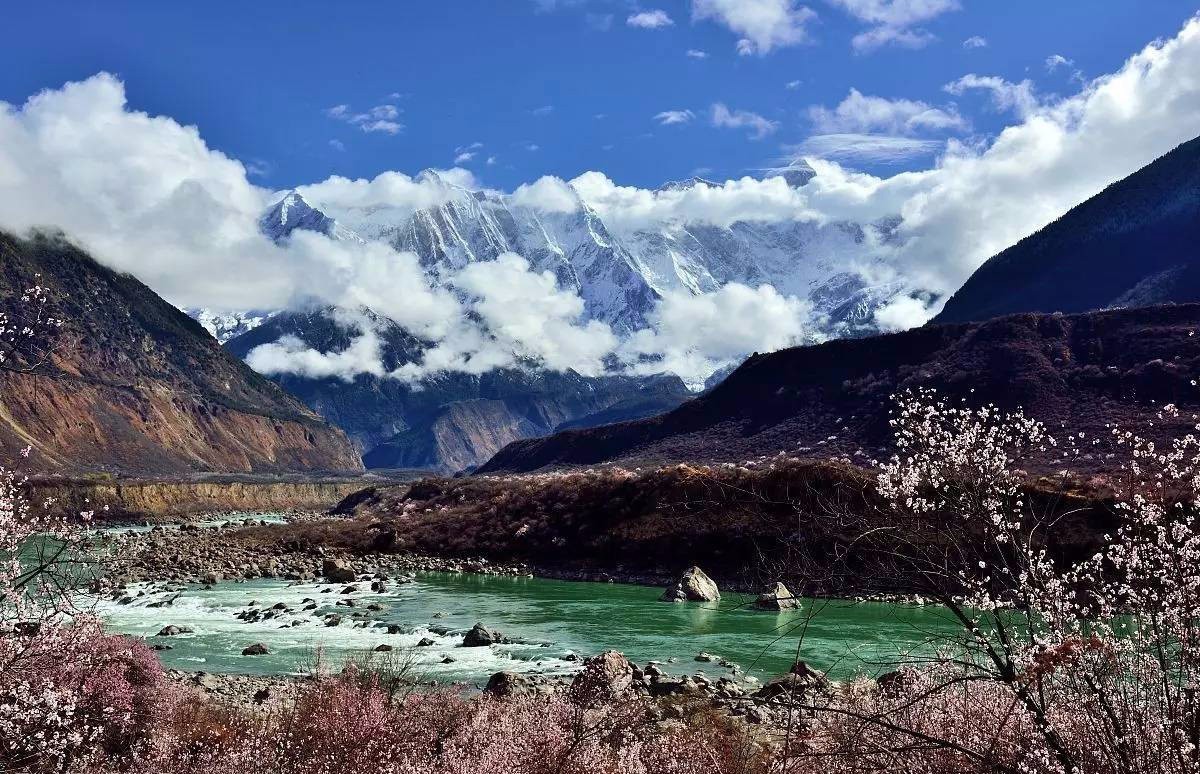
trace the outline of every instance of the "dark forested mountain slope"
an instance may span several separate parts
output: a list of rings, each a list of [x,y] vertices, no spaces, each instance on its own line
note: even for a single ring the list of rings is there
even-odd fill
[[[1066,213],[1061,218],[985,262],[948,301],[935,323],[981,320],[1017,312],[1079,312],[1106,308],[1143,306],[1160,303],[1200,301],[1200,137],[1183,145]]]
[[[1008,409],[1020,407],[1052,428],[1106,435],[1108,422],[1143,431],[1164,402],[1178,403],[1187,417],[1198,410],[1200,393],[1191,383],[1200,370],[1200,305],[1188,304],[1068,315],[1020,314],[980,323],[930,326],[891,335],[835,341],[753,357],[711,391],[660,417],[511,443],[481,468],[481,472],[521,471],[609,462],[738,461],[779,453],[820,456],[886,453],[891,436],[888,419],[894,393],[926,386],[976,405],[991,402]],[[1102,461],[1083,458],[1071,464],[1102,467]]]
[[[134,278],[109,270],[61,237],[36,236],[27,240],[0,233],[0,309],[19,319],[31,308],[19,300],[22,293],[36,283],[49,288],[49,312],[64,323],[48,340],[54,344],[48,359],[18,347],[0,369],[0,459],[10,463],[26,445],[34,448],[29,458],[20,462],[23,470],[71,474],[100,471],[139,476],[216,472],[340,471],[361,469],[361,463],[347,437],[288,394],[229,354],[199,325]]]

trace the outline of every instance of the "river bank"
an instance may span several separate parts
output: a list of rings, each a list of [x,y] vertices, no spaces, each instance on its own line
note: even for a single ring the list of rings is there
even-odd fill
[[[332,508],[347,496],[366,487],[383,483],[394,484],[412,480],[416,474],[397,473],[369,473],[358,476],[281,475],[275,476],[235,475],[204,475],[175,479],[134,479],[100,475],[81,477],[42,476],[29,479],[25,484],[25,490],[31,502],[48,503],[49,510],[56,515],[74,516],[82,512],[91,512],[96,523],[116,523],[138,521],[172,521],[200,514],[255,511],[294,511],[323,512]]]

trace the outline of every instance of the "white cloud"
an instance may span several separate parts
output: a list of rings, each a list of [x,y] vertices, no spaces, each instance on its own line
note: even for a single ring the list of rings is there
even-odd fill
[[[761,139],[775,132],[779,127],[778,123],[770,120],[756,113],[743,110],[732,110],[722,103],[715,103],[711,109],[711,119],[712,125],[719,128],[748,129],[752,138]]]
[[[540,117],[547,116],[554,112],[554,106],[550,105],[545,105],[534,109],[531,111],[532,115]]]
[[[329,142],[330,147],[340,152],[345,150],[345,144],[339,140],[335,139],[331,139]]]
[[[469,162],[474,158],[476,154],[470,151],[464,151],[456,154],[454,160],[455,165]]]
[[[555,178],[544,178],[540,183],[549,187],[548,181],[557,181],[563,192],[556,200],[565,208],[568,194],[576,195],[599,214],[606,223],[619,232],[650,228],[673,222],[699,222],[726,227],[738,221],[818,220],[820,215],[807,207],[805,197],[796,189],[790,188],[782,178],[774,177],[763,180],[747,177],[711,186],[695,186],[679,190],[654,190],[618,185],[600,172],[587,172],[567,183]]]
[[[634,13],[627,17],[626,22],[628,26],[646,29],[657,29],[673,25],[675,23],[665,11],[658,9],[654,10],[645,11]]]
[[[880,179],[817,163],[818,175],[810,184],[809,206],[832,217],[842,214],[865,220],[870,212],[900,211],[905,220],[895,236],[900,244],[892,260],[912,287],[943,294],[954,291],[982,261],[1040,228],[1111,183],[1135,171],[1194,135],[1200,118],[1200,18],[1193,17],[1173,39],[1154,42],[1128,60],[1118,72],[1087,84],[1077,95],[1038,105],[1019,123],[1003,130],[990,144],[978,149],[951,143],[948,153],[930,170]]]
[[[697,49],[689,49],[686,51],[686,55],[691,58],[698,59],[707,59],[710,55],[705,51]]]
[[[713,292],[696,295],[684,293],[670,293],[663,297],[653,313],[653,327],[637,332],[624,343],[619,353],[635,372],[653,373],[665,370],[679,375],[690,384],[697,385],[716,369],[733,363],[752,352],[768,352],[801,343],[816,333],[812,309],[806,302],[782,295],[769,285],[752,288],[732,282]]]
[[[1054,54],[1046,58],[1045,62],[1046,70],[1051,72],[1061,67],[1073,67],[1074,61],[1059,54]]]
[[[926,303],[916,298],[905,295],[900,295],[884,306],[875,311],[874,320],[882,332],[891,332],[905,330],[923,325],[934,315]]]
[[[968,74],[945,86],[944,90],[952,95],[961,96],[970,90],[983,90],[990,94],[993,106],[1000,111],[1014,111],[1020,116],[1028,115],[1036,109],[1039,103],[1032,81],[1027,79],[1018,83],[1013,83],[996,76],[981,76],[974,74]]]
[[[340,104],[325,110],[326,116],[359,127],[363,132],[372,133],[385,133],[391,135],[396,135],[404,129],[404,125],[396,120],[399,116],[399,110],[394,104],[386,104],[378,105],[365,112],[357,113],[351,110],[349,105]]]
[[[935,155],[944,149],[946,145],[942,140],[864,133],[815,134],[792,148],[795,155],[816,157],[835,161],[897,164]]]
[[[963,41],[963,48],[968,49],[974,49],[987,47],[988,43],[987,39],[981,36],[976,35],[968,38]]]
[[[692,0],[692,17],[697,20],[711,20],[724,25],[740,37],[736,47],[741,55],[766,54],[777,48],[797,45],[808,41],[807,25],[816,18],[816,13],[792,0]]]
[[[682,124],[690,122],[695,116],[691,110],[669,110],[658,113],[653,118],[662,125]]]
[[[580,208],[580,200],[574,189],[560,178],[549,176],[545,176],[532,183],[520,185],[512,194],[513,203],[522,207],[529,207],[544,212],[573,212]]]
[[[933,34],[917,26],[943,14],[960,8],[959,0],[828,0],[833,4],[839,6],[856,18],[873,26],[853,38],[852,45],[856,51],[867,52],[889,44],[910,48],[921,48],[936,38]]]
[[[809,109],[809,116],[815,130],[820,133],[856,133],[879,132],[897,135],[911,135],[927,131],[961,131],[969,129],[969,123],[952,108],[936,108],[924,102],[904,99],[890,99],[874,96],[867,96],[852,88],[846,98],[835,108],[831,110],[822,106],[814,106]]]
[[[785,88],[789,90],[795,90],[799,89],[803,82],[799,79],[790,81],[785,84]]]

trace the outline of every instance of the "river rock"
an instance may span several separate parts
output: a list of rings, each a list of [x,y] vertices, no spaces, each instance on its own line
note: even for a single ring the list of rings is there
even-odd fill
[[[833,688],[825,675],[809,667],[806,662],[798,659],[787,674],[772,679],[754,693],[755,698],[768,701],[781,696],[798,697],[809,697],[819,694],[829,695]]]
[[[481,623],[477,623],[464,637],[463,644],[464,647],[482,647],[507,642],[507,639],[499,632],[488,627]]]
[[[686,570],[677,583],[665,590],[660,600],[666,602],[704,601],[708,602],[720,600],[720,593],[718,587],[699,567],[694,566]]]
[[[417,647],[430,647],[436,645],[435,641],[427,637],[423,637],[416,643]]]
[[[484,689],[484,693],[500,698],[508,698],[534,695],[538,693],[538,688],[534,681],[528,677],[514,672],[502,671],[492,675]]]
[[[755,607],[762,610],[775,611],[794,610],[800,608],[800,602],[782,582],[778,582],[766,588],[759,594],[754,603]]]
[[[157,634],[156,636],[163,637],[174,636],[179,634],[192,633],[193,629],[185,626],[169,625],[163,627]]]
[[[356,578],[354,571],[343,560],[337,559],[325,559],[322,563],[322,574],[329,582],[338,583],[348,583],[353,582]]]
[[[261,643],[256,643],[243,649],[241,654],[244,656],[252,656],[265,655],[269,654],[267,647]]]
[[[634,668],[625,656],[617,651],[609,650],[585,660],[581,671],[576,675],[571,684],[570,691],[573,698],[582,704],[592,706],[603,704],[613,700],[626,693],[631,688],[634,677]]]

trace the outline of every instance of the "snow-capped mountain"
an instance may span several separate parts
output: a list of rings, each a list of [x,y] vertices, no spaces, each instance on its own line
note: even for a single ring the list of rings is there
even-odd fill
[[[649,229],[615,229],[573,189],[574,209],[547,212],[517,202],[512,195],[464,187],[429,169],[418,180],[438,192],[435,205],[415,210],[377,204],[337,209],[308,201],[299,191],[288,191],[260,217],[260,230],[275,241],[285,241],[298,229],[317,232],[338,240],[384,242],[396,249],[416,253],[435,282],[473,262],[492,260],[508,251],[523,256],[537,272],[550,271],[562,287],[576,292],[584,300],[586,317],[607,323],[620,334],[647,327],[658,299],[670,292],[707,293],[733,282],[751,285],[770,284],[782,293],[809,300],[827,322],[827,334],[842,335],[873,331],[873,312],[899,293],[899,286],[868,284],[857,269],[872,264],[874,245],[885,242],[898,221],[864,224],[807,220],[739,221],[724,227],[700,222],[665,222]],[[222,341],[249,330],[271,314],[269,310],[219,316],[205,309],[191,312]],[[808,184],[817,173],[804,162],[766,173],[798,188]],[[680,191],[717,184],[699,177],[665,183],[659,191]]]
[[[260,230],[267,236],[277,242],[284,240],[294,231],[298,229],[320,233],[335,239],[363,242],[361,237],[340,225],[337,221],[310,205],[299,193],[293,191],[288,193],[264,213],[259,220]]]
[[[223,313],[204,308],[194,308],[182,310],[198,322],[219,342],[223,344],[232,339],[257,327],[267,320],[275,312],[263,310]]]
[[[584,300],[587,317],[608,323],[620,334],[646,327],[658,299],[668,292],[706,293],[732,282],[772,285],[782,293],[812,300],[816,306],[833,312],[852,297],[887,302],[891,288],[873,288],[864,296],[865,285],[847,289],[846,297],[831,299],[853,267],[872,262],[871,246],[885,240],[894,223],[870,224],[800,220],[774,222],[740,221],[727,226],[671,221],[652,229],[620,230],[611,226],[574,191],[574,210],[546,212],[516,202],[511,195],[462,187],[433,171],[425,171],[418,179],[440,191],[440,204],[414,211],[377,205],[336,210],[311,205],[298,192],[290,192],[263,217],[263,231],[280,240],[296,228],[310,228],[340,239],[380,240],[399,250],[413,251],[434,277],[450,274],[471,262],[492,260],[506,251],[522,255],[536,272],[551,271],[562,287],[575,291]],[[797,187],[808,184],[816,174],[806,163],[767,173]],[[696,177],[665,184],[660,190],[675,191],[718,184]],[[870,325],[871,313],[852,315],[855,325]],[[831,325],[849,325],[851,319],[831,319]]]

